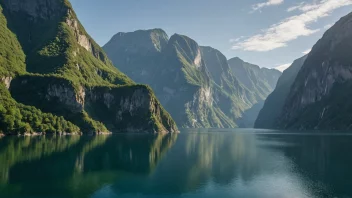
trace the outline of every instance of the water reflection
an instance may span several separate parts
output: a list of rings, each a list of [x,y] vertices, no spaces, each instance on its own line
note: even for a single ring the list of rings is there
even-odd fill
[[[86,136],[46,137],[42,136],[38,137],[6,137],[0,141],[0,166],[1,174],[0,193],[1,197],[75,197],[87,197],[94,192],[105,185],[111,183],[120,177],[130,174],[149,174],[168,149],[172,146],[178,135],[138,135],[124,136],[117,135],[115,136],[94,136],[90,137]]]
[[[267,134],[244,131],[231,132],[225,131],[203,131],[197,132],[185,132],[178,135],[122,135],[87,137],[88,136],[5,138],[0,141],[0,193],[1,197],[57,197],[90,197],[94,198],[115,197],[219,197],[223,198],[232,197],[268,198],[277,197],[283,198],[326,197],[351,197],[352,175],[352,157],[350,153],[352,136],[342,136],[291,134]]]
[[[161,161],[153,174],[147,177],[135,177],[131,176],[118,181],[96,193],[94,197],[129,197],[138,194],[146,197],[167,196],[172,197],[180,195],[184,197],[212,197],[216,196],[223,197],[313,197],[317,194],[314,190],[322,190],[319,186],[315,186],[298,172],[292,160],[286,157],[284,152],[260,145],[277,145],[279,142],[267,141],[252,133],[192,133],[190,134],[180,134],[176,144],[170,151],[163,161]]]

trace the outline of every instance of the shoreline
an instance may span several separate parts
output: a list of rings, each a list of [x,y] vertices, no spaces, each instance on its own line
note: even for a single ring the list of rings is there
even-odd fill
[[[169,131],[168,133],[162,132],[158,133],[154,132],[149,132],[151,133],[140,131],[138,132],[103,132],[85,133],[81,133],[83,132],[77,133],[48,133],[38,132],[19,134],[8,134],[0,133],[0,138],[7,137],[12,137],[10,136],[17,137],[27,137],[46,136],[90,136],[109,135],[128,134],[149,134],[153,135],[158,134],[180,134],[180,131],[170,133]]]

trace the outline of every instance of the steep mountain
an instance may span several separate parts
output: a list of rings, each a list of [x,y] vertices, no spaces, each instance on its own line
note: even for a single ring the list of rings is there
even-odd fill
[[[113,36],[111,40],[103,48],[107,53],[114,64],[123,72],[127,74],[130,78],[135,80],[135,82],[140,83],[150,83],[150,81],[153,77],[154,71],[158,68],[154,68],[160,64],[160,55],[162,50],[166,49],[169,38],[167,34],[163,30],[159,29],[154,29],[150,30],[139,30],[134,32],[128,33],[119,33]]]
[[[228,60],[229,65],[231,68],[235,77],[250,90],[251,90],[255,93],[257,97],[262,98],[260,99],[265,100],[268,95],[274,90],[277,82],[282,73],[276,69],[260,68],[259,66],[249,63],[245,62],[236,56],[235,58]]]
[[[267,97],[269,91],[273,90],[272,84],[276,84],[280,71],[259,69],[262,79],[255,85],[261,88],[267,86],[266,93],[256,94],[251,87],[247,87],[239,81],[229,64],[225,56],[219,51],[210,47],[199,46],[197,42],[186,36],[175,34],[169,39],[168,35],[161,29],[153,29],[151,30],[140,30],[129,33],[119,33],[113,36],[112,38],[103,48],[114,63],[120,70],[131,76],[134,81],[148,84],[152,87],[161,102],[180,126],[185,127],[234,127],[238,126],[243,127],[253,127],[255,119],[260,109],[257,104]],[[263,82],[265,85],[258,85]],[[251,109],[255,105],[255,110]]]
[[[276,86],[275,90],[268,96],[263,107],[260,112],[255,122],[255,128],[261,128],[270,129],[275,128],[275,122],[279,117],[286,99],[290,91],[290,89],[295,80],[298,73],[306,60],[307,56],[304,56],[299,59],[295,60],[291,66],[284,71],[282,75],[279,79]]]
[[[231,115],[232,118],[234,118],[237,125],[242,128],[249,128],[253,127],[256,118],[260,110],[256,110],[259,102],[261,102],[261,98],[257,97],[254,92],[246,87],[239,81],[230,67],[226,58],[221,52],[217,50],[210,47],[201,47],[204,61],[208,69],[211,76],[214,93],[217,103],[223,112],[227,115]]]
[[[244,112],[242,117],[239,121],[242,127],[253,127],[256,120],[260,111],[264,105],[264,101],[268,96],[275,88],[277,82],[282,73],[275,69],[261,68],[258,66],[244,61],[237,57],[228,60],[228,63],[234,76],[238,79],[240,83],[244,85],[244,87],[251,91],[254,96],[256,100],[252,107]]]
[[[242,87],[229,70],[226,59],[220,52],[216,52],[212,50],[208,52],[206,47],[199,46],[197,42],[186,36],[175,34],[168,39],[168,35],[163,30],[157,29],[150,30],[141,30],[129,33],[117,33],[103,48],[114,63],[120,70],[131,76],[134,81],[146,83],[151,86],[163,105],[168,110],[179,126],[186,127],[218,127],[222,128],[227,127],[237,127],[236,119],[240,118],[244,110],[250,108],[251,104],[254,99],[249,91]],[[218,54],[219,60],[212,60],[206,57],[214,52]],[[212,66],[217,67],[217,63],[223,66],[222,71],[214,72]]]
[[[0,78],[3,82],[0,88],[3,93],[0,99],[5,102],[0,107],[0,117],[1,122],[0,129],[2,133],[31,132],[87,132],[85,133],[112,131],[116,132],[123,131],[173,132],[177,130],[173,120],[160,104],[149,87],[142,85],[137,85],[125,75],[116,69],[103,51],[86,32],[76,16],[68,0],[35,0],[31,1],[21,0],[2,0],[0,4],[1,8],[0,19],[1,33],[0,42]],[[38,128],[44,123],[49,125],[47,130]],[[57,124],[56,120],[60,120],[61,126]],[[53,116],[54,120],[46,118]]]
[[[350,14],[342,18],[324,34],[322,38],[315,44],[308,56],[297,76],[291,88],[276,126],[277,128],[309,130],[310,129],[336,129],[338,130],[351,129],[352,118],[351,114],[352,110],[351,94],[352,82],[352,58],[351,54],[352,48],[352,12]]]

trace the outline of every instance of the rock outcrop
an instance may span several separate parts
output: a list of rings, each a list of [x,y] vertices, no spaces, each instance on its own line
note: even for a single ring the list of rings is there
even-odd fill
[[[122,71],[129,75],[134,81],[147,84],[151,86],[162,103],[179,125],[185,127],[207,128],[211,127],[222,128],[230,128],[240,126],[252,127],[256,116],[247,116],[243,114],[263,98],[258,97],[250,90],[243,85],[235,76],[229,65],[225,56],[219,51],[210,47],[205,47],[199,46],[197,42],[187,36],[176,34],[170,37],[162,30],[158,29],[151,30],[140,30],[129,33],[119,33],[113,36],[111,40],[103,47],[116,66]],[[275,74],[272,78],[277,80],[279,72],[272,70]],[[251,117],[250,125],[244,120],[249,118]]]
[[[276,122],[281,114],[284,104],[288,96],[290,89],[296,78],[298,73],[303,65],[307,57],[307,54],[299,59],[295,60],[291,66],[284,71],[282,75],[279,79],[276,86],[275,90],[268,96],[263,107],[260,112],[255,122],[255,128],[270,129],[276,128]]]
[[[326,32],[320,40],[315,44],[297,75],[288,95],[276,125],[277,128],[306,130],[313,129],[340,130],[351,129],[352,116],[351,118],[352,104],[350,101],[352,82],[351,68],[352,62],[351,56],[352,44],[352,12],[350,14],[342,18]]]
[[[109,131],[116,132],[177,132],[177,126],[158,101],[149,87],[142,85],[137,85],[125,75],[116,69],[103,51],[87,33],[77,18],[68,0],[36,0],[32,1],[20,0],[5,0],[0,2],[2,9],[0,15],[2,31],[9,39],[1,40],[0,50],[9,50],[1,53],[10,55],[0,58],[0,78],[9,90],[13,98],[9,99],[11,101],[16,100],[20,108],[24,105],[29,105],[40,110],[59,116],[78,126],[83,133],[105,132]],[[28,124],[27,128],[30,133],[35,124],[25,119]],[[58,131],[54,125],[48,131]],[[20,64],[15,64],[14,58]],[[12,58],[11,54],[16,54]]]
[[[163,30],[157,29],[151,30],[141,30],[130,33],[118,33],[103,47],[116,66],[122,71],[127,73],[134,81],[147,84],[151,86],[162,104],[180,126],[185,127],[235,127],[236,125],[234,121],[222,112],[214,97],[215,91],[214,86],[204,60],[201,47],[193,40],[187,36],[175,34],[169,38]]]

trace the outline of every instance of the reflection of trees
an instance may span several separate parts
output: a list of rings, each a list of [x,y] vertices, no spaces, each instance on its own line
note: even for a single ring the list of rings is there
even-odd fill
[[[1,164],[0,169],[0,182],[5,184],[8,180],[8,172],[11,167],[16,164],[22,162],[40,159],[40,158],[48,156],[56,152],[61,152],[67,149],[76,144],[79,140],[81,136],[67,136],[58,138],[54,137],[38,136],[40,137],[17,137],[19,138],[8,137],[1,139],[0,156],[0,160]]]
[[[129,171],[135,173],[149,173],[175,141],[177,137],[177,135],[127,135],[105,136],[82,136],[44,137],[46,136],[19,138],[5,138],[1,140],[0,145],[1,180],[0,189],[0,195],[14,194],[31,196],[37,195],[46,196],[54,194],[58,196],[86,197],[104,185],[128,174]]]

